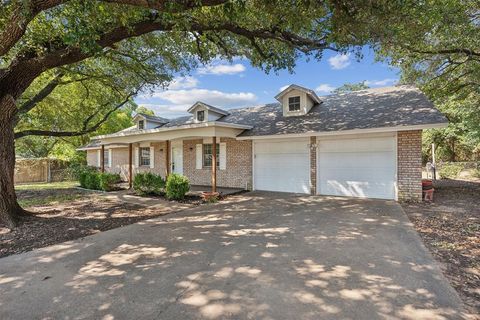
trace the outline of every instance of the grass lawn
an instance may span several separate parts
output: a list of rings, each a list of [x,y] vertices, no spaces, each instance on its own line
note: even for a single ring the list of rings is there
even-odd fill
[[[16,185],[15,187],[17,194],[18,201],[21,206],[26,208],[34,206],[38,206],[50,204],[56,204],[75,200],[87,197],[91,192],[75,188],[79,183],[75,181],[67,181],[63,182],[41,183]]]
[[[73,188],[79,186],[79,183],[76,181],[65,181],[63,182],[42,183],[24,184],[20,184],[15,186],[16,191],[17,190],[38,190],[57,189],[64,189]]]

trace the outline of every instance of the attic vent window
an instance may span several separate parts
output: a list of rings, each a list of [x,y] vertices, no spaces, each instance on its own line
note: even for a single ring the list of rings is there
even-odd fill
[[[288,101],[288,105],[289,111],[299,111],[300,109],[300,96],[296,96],[292,97],[289,97]]]
[[[204,121],[205,119],[205,111],[203,110],[201,111],[197,111],[197,121]]]
[[[139,120],[138,123],[138,128],[139,130],[143,130],[144,128],[144,120]]]

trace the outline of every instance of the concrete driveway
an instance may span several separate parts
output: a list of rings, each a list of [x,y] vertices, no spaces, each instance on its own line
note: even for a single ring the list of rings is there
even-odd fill
[[[7,319],[226,319],[454,319],[462,317],[462,305],[457,295],[447,282],[411,227],[400,206],[390,201],[301,196],[258,192],[234,197],[227,203],[203,206],[70,242],[0,259],[0,319]]]

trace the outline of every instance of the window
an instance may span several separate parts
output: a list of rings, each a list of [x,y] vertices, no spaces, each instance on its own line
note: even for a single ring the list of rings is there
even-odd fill
[[[138,129],[143,130],[145,125],[144,122],[144,120],[139,120],[138,123]]]
[[[104,166],[106,166],[106,168],[109,164],[109,150],[104,150]]]
[[[293,97],[289,97],[288,101],[289,107],[289,111],[299,111],[300,109],[300,96],[297,96]]]
[[[213,156],[212,149],[213,144],[204,144],[203,147],[203,166],[206,167],[211,167],[212,165],[212,160]],[[220,149],[219,144],[216,144],[216,157],[217,167],[221,166],[220,165],[220,154],[219,156]]]
[[[139,148],[139,160],[140,166],[150,166],[150,148],[148,147],[141,147],[143,148]]]
[[[197,121],[204,121],[205,119],[205,111],[203,110],[201,111],[197,111]]]

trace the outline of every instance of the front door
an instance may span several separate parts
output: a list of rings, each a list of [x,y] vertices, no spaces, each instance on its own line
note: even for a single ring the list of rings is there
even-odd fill
[[[171,149],[171,157],[172,155],[171,164],[171,172],[174,173],[183,175],[183,145],[182,141],[177,141],[179,142],[174,141],[176,142],[172,142]]]

